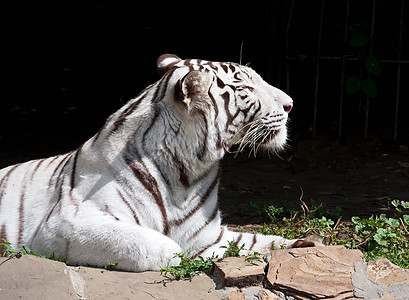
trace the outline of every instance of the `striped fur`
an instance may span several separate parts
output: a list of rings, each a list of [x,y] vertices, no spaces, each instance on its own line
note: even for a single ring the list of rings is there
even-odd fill
[[[19,164],[0,170],[0,235],[16,248],[26,245],[38,253],[67,259],[73,264],[87,264],[102,266],[111,261],[118,261],[120,269],[132,271],[155,270],[169,264],[177,264],[180,259],[172,257],[178,252],[189,252],[192,257],[222,254],[221,246],[232,240],[239,245],[244,243],[249,251],[269,252],[272,246],[278,248],[284,243],[288,248],[296,241],[274,236],[266,236],[232,232],[221,226],[221,217],[217,202],[217,192],[220,173],[218,163],[233,144],[239,144],[240,151],[247,144],[255,151],[261,146],[275,151],[285,145],[287,115],[292,106],[292,100],[283,92],[267,84],[252,69],[233,63],[222,63],[190,59],[182,60],[173,55],[163,55],[158,60],[158,70],[163,76],[159,81],[148,87],[109,118],[99,132],[76,150],[66,154]]]

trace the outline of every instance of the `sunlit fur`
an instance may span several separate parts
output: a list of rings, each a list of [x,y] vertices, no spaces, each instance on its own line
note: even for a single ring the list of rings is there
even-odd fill
[[[10,242],[14,248],[28,247],[38,254],[50,255],[54,252],[55,258],[68,260],[73,264],[101,266],[117,260],[119,269],[133,271],[156,270],[169,264],[174,265],[180,263],[173,253],[184,252],[194,257],[200,256],[222,255],[224,249],[220,247],[233,240],[239,247],[245,243],[243,254],[250,251],[266,253],[283,245],[290,247],[295,241],[276,236],[267,236],[233,232],[222,226],[217,201],[217,192],[220,173],[219,162],[232,145],[237,144],[241,152],[247,145],[255,154],[261,146],[276,151],[284,146],[287,138],[286,121],[293,101],[285,93],[269,85],[252,69],[233,63],[223,63],[200,60],[183,60],[173,55],[163,55],[158,60],[158,70],[162,77],[108,118],[101,130],[77,149],[69,153],[19,164],[0,170],[0,237]]]

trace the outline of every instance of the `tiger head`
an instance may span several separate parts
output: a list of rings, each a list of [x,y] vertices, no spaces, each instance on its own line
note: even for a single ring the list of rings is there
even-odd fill
[[[163,75],[162,80],[162,89],[170,94],[163,98],[167,105],[174,105],[187,118],[195,118],[194,123],[200,124],[207,137],[211,139],[215,148],[227,150],[234,144],[238,144],[238,151],[242,151],[246,146],[250,146],[255,153],[260,146],[274,151],[281,149],[285,145],[287,137],[287,127],[288,115],[293,106],[293,101],[286,93],[268,84],[251,68],[234,63],[224,63],[193,59],[182,60],[175,55],[163,54],[157,61],[158,72]]]

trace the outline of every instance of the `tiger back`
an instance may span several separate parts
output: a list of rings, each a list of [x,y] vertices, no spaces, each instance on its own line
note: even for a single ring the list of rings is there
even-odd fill
[[[287,240],[278,236],[267,236],[233,232],[221,225],[221,215],[216,201],[220,174],[220,160],[235,143],[240,151],[249,146],[255,152],[262,147],[276,152],[286,144],[288,115],[293,105],[292,99],[283,92],[269,85],[253,69],[234,63],[224,63],[193,59],[183,60],[174,55],[165,54],[158,59],[157,68],[162,77],[108,118],[101,130],[77,149],[69,153],[19,164],[0,170],[0,236],[18,249],[25,245],[38,254],[49,255],[53,253],[55,258],[69,260],[71,264],[102,266],[117,260],[119,269],[134,271],[157,270],[168,265],[177,265],[180,260],[173,255],[180,252],[190,253],[190,257],[220,255],[224,252],[220,247],[232,240],[239,247],[245,243],[246,247],[242,254],[252,251],[268,253],[272,248],[321,245],[319,241]]]

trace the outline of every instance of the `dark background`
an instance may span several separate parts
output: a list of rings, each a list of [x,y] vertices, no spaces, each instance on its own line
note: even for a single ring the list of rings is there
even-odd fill
[[[274,161],[274,168],[281,168],[294,175],[303,174],[315,182],[303,183],[304,190],[331,175],[335,168],[349,167],[341,172],[340,179],[350,177],[347,172],[381,163],[383,169],[373,169],[356,180],[356,196],[363,192],[364,178],[375,178],[372,184],[379,189],[386,179],[375,177],[387,169],[391,172],[389,182],[400,182],[396,188],[399,197],[404,198],[409,195],[408,176],[409,113],[409,2],[404,0],[402,43],[399,47],[400,20],[402,1],[365,0],[361,1],[284,0],[266,1],[125,1],[83,0],[85,1],[14,2],[11,7],[2,7],[6,22],[3,32],[3,72],[5,76],[0,104],[0,167],[34,158],[43,157],[75,149],[98,131],[107,117],[147,86],[159,79],[156,69],[156,60],[162,53],[172,53],[184,58],[198,58],[210,60],[248,63],[271,84],[286,91],[294,100],[294,108],[291,114],[289,150],[282,154],[283,161]],[[372,77],[378,87],[378,96],[369,102],[367,135],[364,128],[368,102],[362,93],[353,95],[346,94],[345,82],[341,88],[342,71],[346,79],[352,75],[360,76],[363,68],[356,50],[344,41],[345,20],[348,16],[347,39],[352,33],[352,27],[361,26],[369,39],[373,12],[376,12],[372,42],[368,41],[362,48],[364,54],[371,52],[380,62],[381,74]],[[397,81],[397,59],[401,61],[400,88],[397,129],[394,133]],[[374,191],[373,198],[392,196],[391,186]],[[298,177],[294,179],[294,199],[298,200],[298,185],[303,181]],[[226,172],[233,176],[241,166],[235,168],[226,161]],[[231,190],[244,187],[243,182],[230,182]],[[324,190],[332,192],[340,182],[333,182]],[[340,123],[340,100],[343,93],[342,126]],[[318,88],[316,91],[317,61],[319,65]],[[302,172],[317,170],[318,177]],[[278,187],[291,184],[284,181],[275,183]],[[336,202],[346,198],[337,193]],[[276,175],[284,179],[285,173],[280,173]],[[355,198],[348,196],[353,206]],[[328,58],[317,60],[317,55]],[[316,194],[321,187],[309,194]]]
[[[347,1],[193,1],[88,1],[59,1],[16,5],[8,11],[12,17],[6,28],[6,36],[3,47],[10,52],[4,56],[5,64],[10,65],[0,108],[0,142],[2,154],[24,148],[28,152],[42,152],[46,146],[52,152],[66,151],[76,147],[98,130],[106,118],[145,87],[158,79],[155,63],[158,56],[164,53],[173,53],[183,58],[200,58],[219,61],[240,61],[240,50],[243,43],[241,63],[248,63],[270,83],[288,92],[295,101],[291,125],[293,138],[312,138],[316,65],[313,56],[317,54],[319,41],[321,45],[320,55],[328,57],[355,56],[353,49],[343,42],[344,27]],[[397,64],[381,63],[381,75],[374,78],[379,90],[377,98],[370,100],[368,136],[381,139],[390,145],[407,144],[409,127],[407,115],[409,108],[408,75],[409,71],[408,20],[406,16],[403,26],[402,60],[401,71],[400,101],[397,139],[393,138],[397,72]],[[344,66],[346,77],[359,73],[359,62],[353,61],[343,64],[338,60],[320,62],[320,71],[315,132],[317,136],[325,136],[338,139],[340,86],[341,71]],[[376,1],[373,53],[379,60],[398,60],[399,19],[402,1]],[[345,139],[360,139],[364,137],[366,99],[362,95],[345,95],[344,100],[341,143]],[[349,1],[349,25],[371,23],[373,1]],[[321,6],[324,2],[322,34],[319,40]],[[405,3],[405,13],[407,17],[409,4]]]

